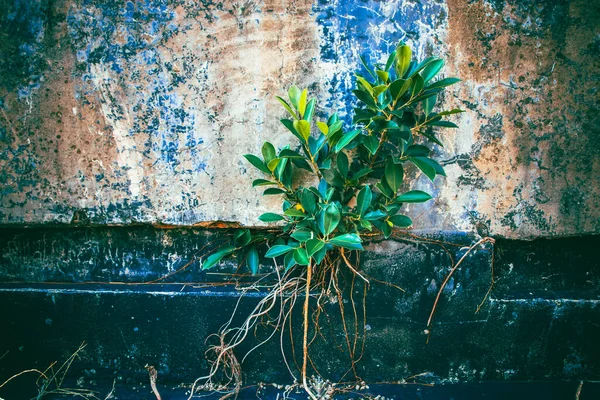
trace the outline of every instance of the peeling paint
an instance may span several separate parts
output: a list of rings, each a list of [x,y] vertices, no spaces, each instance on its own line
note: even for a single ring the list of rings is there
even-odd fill
[[[221,221],[256,227],[258,214],[279,209],[277,198],[264,199],[249,183],[260,175],[241,160],[242,153],[257,152],[265,139],[281,147],[292,139],[277,120],[284,114],[274,98],[293,82],[318,94],[322,113],[336,110],[347,120],[354,103],[349,93],[361,53],[372,62],[380,62],[400,39],[412,45],[419,57],[438,54],[449,60],[443,74],[459,77],[464,81],[444,97],[445,106],[466,108],[467,112],[455,118],[461,129],[441,136],[446,147],[434,149],[447,168],[448,179],[438,179],[434,185],[410,170],[411,186],[437,193],[435,203],[407,207],[418,229],[475,231],[512,238],[600,233],[600,189],[594,177],[600,176],[600,153],[597,82],[600,78],[598,5],[576,0],[568,2],[455,0],[424,2],[390,1],[221,1],[217,2],[172,0],[117,1],[67,0],[52,2],[18,0],[0,10],[0,190],[0,224],[123,224],[140,223],[186,226]]]

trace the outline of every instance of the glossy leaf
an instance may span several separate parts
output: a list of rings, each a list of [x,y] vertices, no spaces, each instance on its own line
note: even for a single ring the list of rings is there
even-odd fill
[[[252,185],[253,187],[262,186],[275,185],[278,183],[263,179],[257,179],[253,181]]]
[[[298,103],[298,110],[302,118],[304,115],[306,110],[307,98],[308,93],[307,89],[304,89],[301,93]]]
[[[430,124],[428,125],[433,126],[450,128],[458,128],[458,125],[455,124],[449,121],[437,121]]]
[[[426,65],[421,74],[425,83],[427,82],[435,76],[440,71],[444,64],[444,61],[440,59],[439,59],[432,61]]]
[[[348,176],[349,167],[349,163],[348,158],[344,152],[340,152],[337,157],[337,161],[336,163],[339,171],[341,175],[345,178]]]
[[[294,119],[297,119],[297,115],[296,113],[286,101],[282,98],[278,96],[276,96],[277,99],[288,112]]]
[[[318,239],[311,239],[306,242],[306,249],[308,256],[308,257],[312,257],[313,255],[324,247],[325,243],[322,241]]]
[[[247,154],[243,156],[254,166],[263,172],[270,174],[271,172],[262,160],[256,156],[251,154]]]
[[[389,89],[393,99],[396,101],[407,92],[410,88],[412,84],[412,79],[403,80],[405,79],[398,79],[390,84]]]
[[[399,164],[395,164],[392,160],[388,160],[385,169],[385,173],[384,175],[387,183],[391,189],[395,193],[399,189],[402,184],[403,180],[403,167]]]
[[[308,121],[302,120],[298,120],[293,122],[293,126],[294,128],[300,135],[303,139],[305,143],[306,142],[310,136],[310,124]]]
[[[428,86],[429,89],[436,88],[441,88],[446,87],[459,82],[462,81],[458,78],[445,78],[433,83]]]
[[[283,190],[278,188],[267,188],[263,193],[263,195],[275,195],[287,193]]]
[[[266,252],[265,257],[272,258],[282,255],[294,250],[295,248],[290,246],[284,245],[276,245],[272,247]]]
[[[332,245],[340,247],[351,250],[364,250],[361,238],[357,234],[351,233],[340,235],[328,240]]]
[[[293,252],[290,252],[286,254],[284,258],[284,262],[285,272],[286,272],[294,266],[296,265],[296,261],[295,261],[293,256]]]
[[[279,158],[274,158],[267,164],[268,170],[272,172],[275,171],[276,168],[281,161],[281,159]]]
[[[396,63],[395,67],[398,78],[402,78],[408,70],[412,56],[412,51],[409,45],[400,45],[396,50]]]
[[[309,257],[305,248],[298,248],[294,250],[293,255],[294,260],[297,264],[307,266],[305,265],[309,265]]]
[[[368,106],[376,109],[377,107],[376,103],[371,94],[361,90],[353,90],[352,93],[362,102]]]
[[[328,135],[329,131],[329,127],[328,126],[325,122],[319,121],[317,121],[316,124],[318,128],[324,135]]]
[[[249,251],[247,257],[247,264],[249,268],[253,275],[254,275],[258,272],[259,266],[259,257],[258,252],[255,246],[253,246]]]
[[[269,142],[265,142],[262,147],[261,151],[265,162],[268,165],[271,161],[277,157],[276,151],[273,145]]]
[[[300,89],[296,86],[294,85],[289,88],[288,93],[288,94],[290,101],[295,108],[298,109],[298,107],[300,99],[302,93]]]
[[[202,263],[202,269],[204,270],[209,269],[213,267],[218,263],[225,257],[231,255],[235,250],[235,246],[225,246],[216,252],[207,257]]]
[[[403,228],[404,227],[408,227],[412,225],[412,220],[408,217],[404,215],[395,215],[391,217],[390,216],[389,220],[394,226]]]
[[[379,146],[379,139],[373,136],[364,136],[362,144],[368,150],[371,155],[373,155],[376,153]]]
[[[272,213],[264,213],[258,218],[260,221],[267,222],[272,222],[284,220],[286,219],[282,216],[278,214]]]
[[[305,110],[303,117],[303,119],[309,121],[309,123],[312,119],[314,112],[316,101],[315,99],[311,99],[308,103]]]
[[[423,109],[426,117],[428,117],[431,113],[435,104],[437,97],[436,95],[432,95],[424,100],[423,103]]]
[[[359,192],[357,196],[357,201],[356,212],[361,216],[365,214],[367,210],[370,206],[372,201],[372,192],[369,186],[365,185]]]
[[[290,236],[296,240],[301,243],[305,242],[310,239],[312,239],[316,236],[314,234],[311,230],[305,229],[296,229]]]
[[[321,213],[319,220],[319,228],[322,234],[326,236],[328,235],[336,229],[341,219],[340,211],[339,210],[335,203],[330,203]]]
[[[433,198],[432,196],[425,192],[418,190],[412,190],[401,195],[396,198],[396,202],[401,203],[420,203],[425,202]]]
[[[359,129],[348,132],[342,136],[335,146],[335,152],[339,152],[343,149],[359,134],[361,130],[360,131]]]

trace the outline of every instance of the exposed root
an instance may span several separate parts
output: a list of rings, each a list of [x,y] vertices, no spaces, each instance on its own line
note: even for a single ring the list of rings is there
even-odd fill
[[[151,366],[147,364],[146,363],[145,368],[149,374],[149,376],[151,388],[157,400],[162,400],[162,399],[156,385],[158,375],[157,371],[154,366]]]
[[[442,293],[449,280],[454,273],[457,269],[471,252],[473,250],[479,246],[487,242],[492,243],[496,243],[494,239],[490,237],[486,237],[481,239],[477,242],[468,248],[468,249],[465,253],[460,259],[452,268],[444,280],[442,284],[439,289],[427,323],[427,327],[428,339],[429,339],[429,330],[434,315],[437,308],[438,303]],[[491,286],[488,292],[491,291]],[[486,296],[487,299],[487,293]]]

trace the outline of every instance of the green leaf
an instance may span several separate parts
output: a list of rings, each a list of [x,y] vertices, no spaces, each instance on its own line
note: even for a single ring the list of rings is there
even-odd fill
[[[249,244],[252,238],[252,236],[249,230],[247,229],[241,229],[243,230],[238,230],[234,235],[234,243],[236,247],[243,247]]]
[[[412,55],[412,51],[409,45],[400,45],[396,50],[396,63],[395,67],[397,76],[398,78],[402,78],[408,70],[410,63]]]
[[[353,90],[352,92],[360,101],[364,103],[368,106],[377,109],[377,106],[374,99],[373,99],[372,95],[364,91],[360,90]]]
[[[409,156],[426,157],[430,154],[431,150],[425,146],[419,145],[412,145],[408,147],[409,148],[405,151],[405,155]]]
[[[461,113],[466,111],[459,109],[454,109],[447,111],[443,111],[437,114],[439,116],[446,116]]]
[[[205,259],[202,264],[202,269],[204,270],[209,269],[213,267],[225,257],[231,254],[235,251],[235,247],[231,246],[226,246],[218,251],[212,254]]]
[[[273,172],[281,160],[280,158],[273,158],[267,165],[269,171]]]
[[[257,179],[253,181],[252,186],[252,187],[261,186],[275,185],[278,183],[262,179]]]
[[[351,233],[347,233],[349,234],[344,234],[333,238],[328,242],[335,246],[345,248],[351,250],[364,250],[361,238],[357,234]]]
[[[372,95],[373,95],[373,88],[371,84],[362,77],[358,75],[357,76],[357,80],[365,91]]]
[[[379,141],[376,137],[372,136],[365,136],[362,143],[367,150],[368,150],[371,155],[373,155],[376,153],[379,146]]]
[[[259,258],[257,250],[255,246],[253,246],[249,251],[247,257],[247,264],[249,268],[253,275],[254,275],[258,272],[259,264]]]
[[[284,213],[284,215],[294,217],[305,217],[306,215],[306,214],[299,210],[293,207],[289,207]]]
[[[434,126],[450,128],[458,128],[458,125],[455,124],[449,121],[436,121],[429,124],[427,125]]]
[[[266,252],[265,257],[272,258],[285,254],[293,250],[295,250],[295,248],[290,246],[284,245],[276,245],[272,247]]]
[[[392,98],[396,101],[408,91],[412,84],[412,79],[408,79],[406,80],[402,79],[398,79],[391,83],[389,87]]]
[[[380,223],[378,227],[382,232],[384,234],[384,238],[386,238],[386,239],[390,237],[392,232],[392,227],[385,221],[384,221]]]
[[[279,188],[267,188],[263,193],[263,195],[275,195],[287,193],[285,191]]]
[[[337,167],[341,175],[345,178],[347,178],[349,169],[349,163],[348,158],[344,152],[340,152],[337,157]]]
[[[306,143],[307,140],[310,135],[310,124],[308,121],[302,120],[298,120],[293,122],[293,126],[295,130],[299,133]]]
[[[285,220],[285,218],[279,214],[271,213],[267,212],[269,213],[264,213],[257,218],[261,221],[266,222],[273,222],[278,221]]]
[[[342,136],[335,146],[334,152],[339,152],[345,147],[359,134],[361,130],[359,129],[348,132]]]
[[[359,192],[357,196],[357,203],[356,212],[361,216],[365,214],[367,210],[370,206],[372,201],[372,192],[369,186],[367,185],[362,188]]]
[[[290,236],[299,242],[302,243],[314,238],[315,236],[314,232],[310,230],[306,229],[296,229]]]
[[[444,64],[444,62],[441,58],[436,60],[432,61],[426,65],[421,74],[424,82],[427,82],[435,76],[440,71]]]
[[[387,72],[390,70],[395,61],[396,57],[396,51],[393,51],[389,56],[386,63],[385,70]]]
[[[342,126],[342,121],[338,121],[340,120],[333,122],[329,127],[328,131],[328,135],[331,135],[335,133],[340,130],[341,130]]]
[[[370,230],[368,231],[372,231],[372,224],[368,221],[364,220],[360,220],[360,225],[364,228]]]
[[[396,164],[390,159],[387,163],[385,169],[385,173],[384,173],[386,181],[391,189],[395,193],[399,189],[402,184],[403,180],[403,169],[400,164]]]
[[[322,234],[326,236],[335,230],[339,223],[341,219],[340,211],[339,210],[335,203],[331,203],[320,213],[319,224],[319,228]]]
[[[254,166],[263,172],[270,174],[271,172],[262,160],[256,156],[251,154],[245,154],[244,157]]]
[[[428,159],[425,157],[410,157],[410,159],[428,178],[432,181],[433,181],[436,175],[436,173],[435,169],[430,163],[426,161]]]
[[[306,242],[306,249],[308,256],[308,257],[312,257],[313,255],[324,247],[325,243],[322,241],[318,239],[311,239]]]
[[[296,265],[296,261],[295,261],[293,256],[293,252],[288,252],[284,258],[285,273],[286,272],[294,266]]]
[[[308,103],[305,110],[303,117],[303,119],[310,122],[312,119],[314,112],[316,101],[315,99],[311,99]]]
[[[317,199],[315,195],[311,191],[307,189],[303,189],[299,197],[301,205],[308,214],[313,215],[317,212],[318,208],[317,207]]]
[[[412,87],[412,97],[414,97],[418,96],[421,92],[424,86],[424,81],[420,74],[416,74],[412,79],[413,82]]]
[[[353,174],[353,179],[359,179],[367,175],[372,172],[373,172],[373,169],[369,168],[364,168]]]
[[[288,149],[282,149],[279,154],[279,158],[287,158],[304,159],[305,157],[295,151]]]
[[[309,265],[309,257],[305,248],[296,248],[294,251],[293,255],[294,261],[300,265]]]
[[[324,135],[328,135],[329,131],[329,127],[328,126],[325,122],[319,121],[317,121],[316,124],[318,128]]]
[[[297,119],[298,117],[297,115],[287,102],[282,98],[278,96],[275,96],[282,105],[294,119]]]
[[[296,86],[294,85],[289,88],[288,93],[288,94],[290,101],[295,108],[298,109],[300,99],[301,95],[301,90]]]
[[[452,85],[461,81],[460,79],[456,78],[445,78],[433,83],[428,86],[428,89],[441,88],[446,87]]]
[[[376,75],[374,73],[368,66],[363,56],[359,56],[361,62],[363,66],[371,76],[375,79],[376,79]]]
[[[376,184],[376,186],[383,195],[388,198],[393,198],[394,194],[389,186],[389,185],[384,177],[381,181]]]
[[[433,198],[432,196],[425,192],[418,190],[412,190],[401,195],[396,198],[396,202],[401,203],[420,203],[425,202]]]
[[[389,75],[387,71],[377,70],[376,73],[382,82],[387,83],[389,79]]]
[[[266,164],[268,165],[272,160],[276,158],[277,154],[275,149],[273,145],[269,142],[265,142],[262,147],[261,151]]]
[[[363,216],[362,219],[367,220],[376,220],[387,217],[387,214],[380,210],[376,210],[371,212],[370,212]]]
[[[391,217],[390,216],[389,220],[394,226],[399,227],[408,227],[412,225],[412,220],[408,217],[404,215],[395,215]]]
[[[307,93],[308,95],[307,89],[304,89],[301,93],[301,95],[298,104],[298,110],[302,118],[304,116],[306,108],[307,98]]]
[[[295,136],[301,141],[299,142],[305,143],[306,141],[294,127],[294,121],[287,119],[281,119],[280,122]]]
[[[386,84],[382,85],[379,85],[374,87],[373,90],[373,95],[376,97],[388,89],[388,85],[384,85]]]
[[[427,118],[431,113],[432,111],[436,101],[436,96],[434,93],[434,95],[427,98],[423,101],[423,107],[425,115]]]

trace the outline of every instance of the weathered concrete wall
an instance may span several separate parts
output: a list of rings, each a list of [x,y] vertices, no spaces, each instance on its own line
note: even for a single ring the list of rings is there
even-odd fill
[[[444,101],[469,110],[456,120],[461,129],[446,133],[439,153],[447,166],[448,179],[438,181],[439,191],[433,211],[428,204],[409,209],[417,228],[473,231],[520,238],[600,232],[598,109],[600,6],[599,2],[497,1],[450,0],[446,2],[366,1],[225,1],[5,0],[0,11],[0,224],[67,223],[126,224],[136,222],[188,225],[221,219],[254,226],[260,213],[277,208],[278,199],[263,200],[248,184],[259,175],[242,161],[241,154],[257,151],[266,138],[281,147],[292,139],[277,122],[283,113],[273,97],[295,82],[320,94],[322,110],[338,109],[345,116],[351,108],[349,91],[360,53],[377,61],[402,38],[416,47],[418,55],[441,54],[449,59],[445,72],[464,80]],[[431,190],[431,185],[420,177],[413,185]]]

